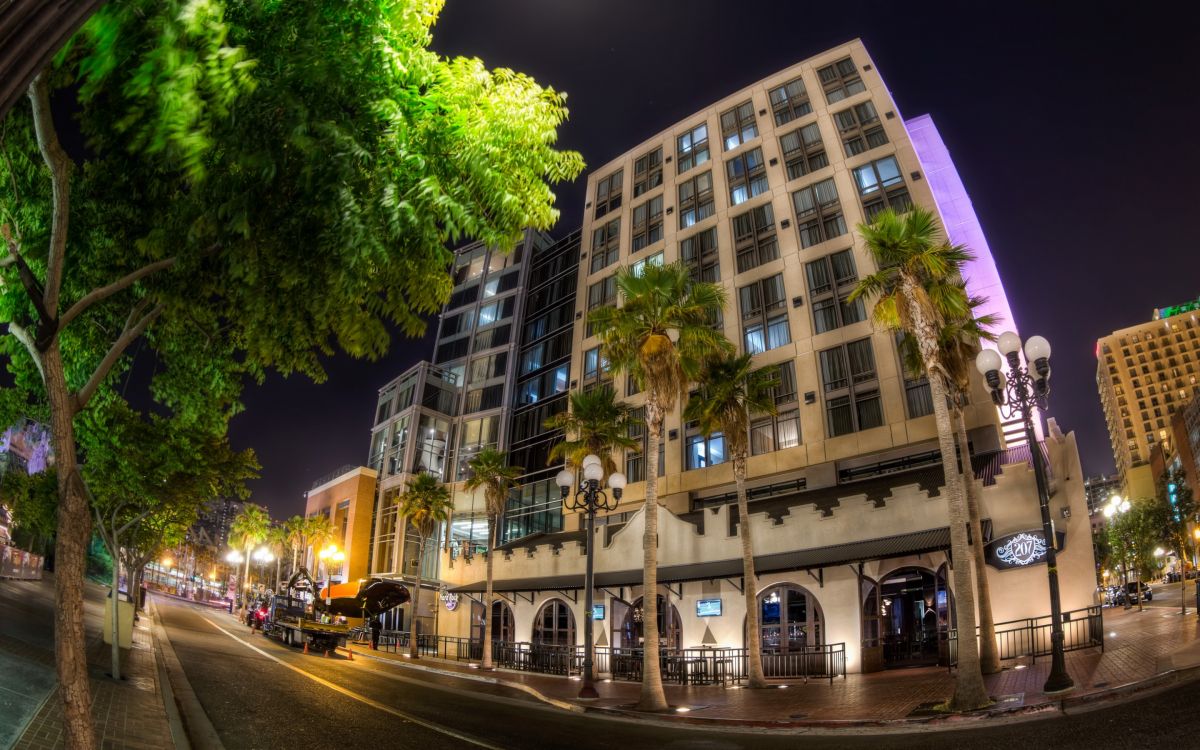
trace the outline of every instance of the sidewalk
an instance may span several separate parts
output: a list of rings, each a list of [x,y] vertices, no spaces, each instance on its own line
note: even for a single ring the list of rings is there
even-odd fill
[[[89,583],[86,588],[87,649],[93,701],[93,714],[97,738],[103,748],[127,748],[134,750],[170,748],[174,745],[164,703],[160,675],[150,617],[144,614],[134,627],[133,648],[122,654],[122,672],[125,679],[118,684],[106,676],[110,668],[111,647],[105,644],[100,636],[105,588]],[[45,694],[39,708],[13,746],[19,750],[47,750],[66,747],[53,668],[53,610],[41,607],[15,611],[6,605],[5,615],[19,617],[50,636],[51,644],[34,644],[14,638],[0,640],[0,654],[37,661],[49,670],[51,689]],[[29,598],[45,598],[48,591],[52,603],[53,576],[48,576],[46,581],[30,583],[45,589],[32,588],[26,593]]]
[[[665,686],[667,700],[676,710],[669,718],[675,720],[766,726],[869,726],[904,721],[928,721],[939,716],[922,709],[947,700],[953,692],[954,676],[944,668],[916,668],[850,675],[832,682],[773,681],[775,689],[759,690],[713,686]],[[1017,711],[1061,710],[1099,700],[1109,700],[1178,677],[1178,671],[1200,666],[1200,623],[1193,608],[1185,618],[1175,609],[1147,607],[1145,611],[1105,609],[1106,648],[1066,653],[1067,668],[1077,688],[1066,696],[1047,696],[1041,691],[1050,667],[1050,657],[1007,661],[1002,672],[985,678],[991,695],[999,700],[985,715]],[[641,694],[639,682],[602,681],[596,685],[600,699],[583,703],[577,699],[579,679],[504,670],[484,672],[465,663],[425,657],[413,664],[406,656],[355,647],[356,656],[367,656],[394,663],[517,688],[556,706],[577,710],[610,711],[647,716],[631,710]]]

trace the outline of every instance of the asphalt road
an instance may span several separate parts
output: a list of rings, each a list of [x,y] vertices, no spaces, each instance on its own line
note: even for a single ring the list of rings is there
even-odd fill
[[[1007,750],[1017,747],[1090,748],[1140,748],[1161,743],[1171,747],[1193,747],[1200,732],[1200,681],[1175,688],[1170,692],[1115,706],[1053,719],[989,725],[968,731],[896,734],[745,732],[655,724],[571,713],[548,707],[514,691],[420,673],[365,659],[350,661],[307,655],[259,635],[251,635],[224,613],[159,598],[157,602],[170,639],[197,696],[227,748],[341,749],[346,747],[433,748],[605,748],[673,750],[677,748],[973,748]]]

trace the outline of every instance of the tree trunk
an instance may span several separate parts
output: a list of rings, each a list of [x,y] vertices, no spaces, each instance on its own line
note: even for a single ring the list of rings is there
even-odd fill
[[[425,537],[421,536],[418,546],[418,559],[416,579],[412,600],[412,614],[410,626],[410,633],[409,654],[412,659],[419,659],[418,634],[418,613],[421,590],[423,567],[423,556],[425,545]]]
[[[490,670],[494,669],[492,653],[492,624],[493,574],[493,554],[495,549],[496,529],[496,514],[488,512],[488,532],[489,544],[486,553],[486,586],[484,604],[484,621],[481,669]]]
[[[249,583],[249,575],[251,548],[246,546],[245,553],[245,570],[243,579],[241,583],[242,587],[242,610],[244,616],[249,607],[249,596],[250,592]],[[328,588],[328,581],[326,585]]]
[[[1136,586],[1138,602],[1138,612],[1144,612],[1144,605],[1142,587],[1140,576],[1140,570],[1137,575],[1137,581]]]
[[[757,587],[747,497],[745,486],[746,472],[746,457],[743,453],[733,456],[733,465],[737,494],[737,505],[739,513],[739,535],[742,549],[743,567],[743,588],[746,610],[746,645],[748,656],[749,687],[754,688],[763,688],[767,686],[762,664],[761,629],[757,599]]]
[[[643,623],[644,643],[642,686],[640,700],[637,706],[639,710],[664,712],[668,709],[663,686],[660,663],[657,605],[657,543],[658,539],[657,518],[657,478],[661,435],[664,415],[655,394],[651,393],[646,406],[648,442],[646,460],[646,491],[644,509],[644,520],[645,528],[643,540],[644,561],[643,582]]]
[[[90,750],[96,746],[91,713],[92,702],[87,667],[84,621],[83,597],[87,550],[90,533],[91,517],[84,494],[75,479],[77,465],[76,444],[73,428],[73,404],[67,385],[58,341],[54,340],[43,357],[47,394],[50,406],[51,433],[56,465],[59,500],[55,549],[56,612],[55,617],[55,656],[67,746],[75,750]]]
[[[281,587],[281,557],[276,557],[276,580],[275,591],[278,592]]]
[[[968,711],[987,706],[990,701],[982,676],[976,632],[976,606],[970,571],[971,565],[971,554],[967,538],[967,516],[960,477],[955,456],[954,431],[951,425],[945,385],[939,372],[928,372],[942,458],[947,499],[958,637],[958,662],[954,694],[948,707],[956,711]],[[926,363],[937,361],[926,357]]]
[[[978,600],[980,640],[980,665],[982,674],[994,674],[1001,671],[999,654],[996,641],[995,627],[990,599],[990,589],[985,560],[978,487],[971,467],[969,449],[962,409],[955,409],[953,414],[963,469],[962,478],[966,497],[971,536],[975,540],[972,549]]]
[[[110,669],[111,677],[115,680],[121,681],[119,637],[119,591],[120,559],[118,543],[114,534],[112,547],[114,548],[113,557],[112,584],[111,595],[112,600],[111,607],[111,665]]]

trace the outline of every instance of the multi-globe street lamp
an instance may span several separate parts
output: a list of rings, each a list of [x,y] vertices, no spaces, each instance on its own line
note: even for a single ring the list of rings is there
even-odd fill
[[[1131,609],[1128,586],[1128,557],[1132,544],[1126,531],[1121,531],[1120,536],[1122,544],[1121,564],[1122,568],[1122,599],[1124,603],[1124,609]],[[1109,504],[1105,507],[1103,512],[1106,519],[1111,519],[1130,510],[1131,506],[1130,502],[1119,495],[1114,494],[1110,499]]]
[[[317,556],[322,569],[322,575],[325,581],[326,591],[326,604],[328,607],[331,603],[331,589],[332,583],[329,568],[329,563],[337,563],[340,571],[341,564],[346,558],[344,551],[339,550],[336,544],[331,544],[319,552]]]
[[[985,347],[977,354],[976,367],[985,378],[993,401],[1005,417],[1010,419],[1019,415],[1023,421],[1040,504],[1051,605],[1051,629],[1052,659],[1050,672],[1044,687],[1045,693],[1058,693],[1073,689],[1075,683],[1066,671],[1061,605],[1056,559],[1056,541],[1050,514],[1048,485],[1044,466],[1033,423],[1033,409],[1046,409],[1051,369],[1049,363],[1051,350],[1049,342],[1042,336],[1032,336],[1024,343],[1024,353],[1029,366],[1023,366],[1020,357],[1022,342],[1016,332],[1001,333],[997,341],[999,352]],[[1008,365],[1007,379],[1002,370],[1002,354]]]
[[[627,481],[624,474],[616,471],[608,477],[607,485],[612,491],[611,499],[599,486],[604,473],[601,458],[590,453],[582,462],[583,479],[578,483],[573,472],[565,468],[556,475],[556,484],[560,487],[565,509],[572,511],[582,511],[587,514],[586,535],[585,609],[584,631],[585,647],[583,665],[582,686],[578,697],[582,699],[594,699],[599,697],[593,683],[593,658],[594,646],[593,631],[594,609],[593,595],[594,581],[594,523],[596,510],[611,511],[617,507]]]
[[[224,558],[230,564],[229,575],[236,575],[236,571],[240,570],[240,565],[244,560],[242,553],[236,549],[232,549]],[[243,581],[241,587],[244,591],[246,587],[247,582]],[[227,592],[229,587],[227,583]]]
[[[274,561],[275,557],[268,547],[263,546],[257,549],[253,554],[253,558],[257,561],[260,575],[260,580],[265,581],[266,577],[265,566]]]

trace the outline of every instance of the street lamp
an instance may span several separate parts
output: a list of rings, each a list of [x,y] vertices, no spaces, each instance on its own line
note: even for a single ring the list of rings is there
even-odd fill
[[[583,480],[577,484],[574,472],[565,468],[556,475],[555,482],[560,487],[565,509],[572,511],[582,511],[587,513],[585,593],[585,617],[584,628],[585,648],[583,666],[583,683],[578,697],[582,699],[595,699],[599,697],[593,685],[593,661],[594,641],[593,637],[594,539],[594,519],[597,510],[611,511],[617,508],[627,481],[624,474],[616,472],[609,476],[607,484],[612,491],[612,499],[600,488],[600,481],[603,477],[603,467],[600,457],[590,453],[582,462]]]
[[[1021,339],[1015,332],[1009,331],[1000,335],[997,342],[999,352],[985,348],[977,355],[976,366],[985,379],[993,401],[1007,419],[1020,415],[1023,421],[1037,488],[1042,521],[1051,606],[1051,627],[1052,659],[1050,672],[1044,687],[1045,694],[1063,692],[1074,688],[1074,682],[1065,669],[1064,640],[1056,556],[1056,545],[1050,513],[1047,481],[1033,422],[1033,408],[1045,409],[1049,388],[1051,346],[1043,336],[1033,336],[1025,341],[1024,353],[1031,366],[1023,367],[1020,359]],[[1007,379],[1001,369],[1001,353],[1008,364]]]
[[[322,574],[325,580],[326,588],[326,606],[331,605],[331,582],[329,574],[329,566],[326,560],[339,563],[345,559],[345,553],[339,550],[335,544],[331,544],[318,553],[318,559],[323,570]]]

